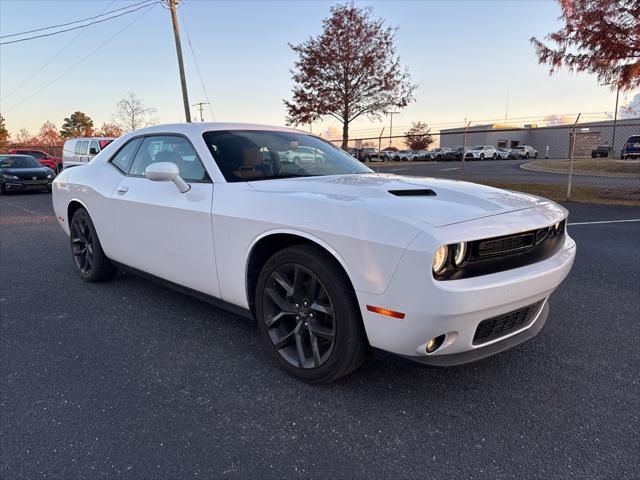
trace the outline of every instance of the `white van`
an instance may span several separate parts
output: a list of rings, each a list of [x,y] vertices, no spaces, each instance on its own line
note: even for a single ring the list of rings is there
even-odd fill
[[[87,164],[97,154],[116,138],[114,137],[87,137],[83,138],[76,138],[65,141],[62,154],[62,160],[63,168]]]

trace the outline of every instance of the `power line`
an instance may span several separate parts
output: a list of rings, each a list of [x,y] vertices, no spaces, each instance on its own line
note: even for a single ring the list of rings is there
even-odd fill
[[[140,5],[144,3],[147,3],[151,0],[144,0],[138,3],[119,8],[108,12],[104,12],[108,8],[113,4],[115,0],[114,0],[98,15],[79,20],[74,21],[62,24],[52,25],[52,26],[35,29],[12,34],[0,36],[0,38],[6,38],[24,35],[29,33],[33,33],[50,29],[63,27],[74,24],[80,23],[102,17],[103,16]]]
[[[157,0],[152,0],[151,2],[147,1],[146,4],[137,7],[131,10],[99,20],[94,21],[87,24],[56,31],[54,32],[43,34],[15,40],[3,42],[0,42],[0,45],[4,45],[13,44],[40,38],[52,36],[71,31],[82,28],[85,28],[92,25],[105,22],[109,20],[123,16],[151,6],[155,4]]]
[[[155,3],[148,5],[146,10],[136,17],[104,42],[97,47],[66,70],[61,74],[43,86],[28,97],[6,109],[5,112],[8,112],[23,104],[59,80],[74,69],[93,55],[99,50],[109,43],[123,32],[153,9],[157,3]]]
[[[215,119],[212,106],[205,86],[203,80],[199,66],[190,38],[189,31],[187,27],[184,19],[184,15],[181,15],[182,22],[187,38],[188,44],[190,48],[199,79],[202,87],[205,98],[211,114],[212,120],[216,120]],[[202,110],[200,110],[201,116],[202,119]]]
[[[19,83],[17,87],[1,98],[0,101],[4,101],[12,95],[17,91],[21,89],[38,74],[41,72],[54,60],[73,43],[85,32],[86,28],[81,30],[64,46],[55,54],[51,57],[38,69],[23,81]],[[116,0],[112,0],[102,11],[102,12],[99,16],[103,14],[107,9],[111,7]]]

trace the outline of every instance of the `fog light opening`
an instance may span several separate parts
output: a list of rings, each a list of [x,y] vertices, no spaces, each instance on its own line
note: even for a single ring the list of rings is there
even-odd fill
[[[446,333],[441,335],[433,338],[428,341],[425,348],[427,354],[428,353],[432,353],[442,346],[446,338]]]

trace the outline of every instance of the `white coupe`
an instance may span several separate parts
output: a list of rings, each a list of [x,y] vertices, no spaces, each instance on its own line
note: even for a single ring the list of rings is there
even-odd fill
[[[548,314],[548,298],[571,270],[577,246],[566,232],[567,210],[540,197],[456,181],[377,174],[335,146],[315,136],[292,129],[241,124],[195,123],[155,126],[130,133],[114,141],[86,165],[63,170],[53,182],[53,206],[60,225],[70,237],[71,254],[80,277],[89,283],[113,278],[119,269],[128,269],[255,319],[267,346],[277,362],[291,374],[309,382],[329,382],[357,369],[370,351],[384,351],[425,364],[438,365],[461,364],[495,354],[531,338],[542,328]],[[313,161],[294,162],[292,153],[298,149],[318,152]]]

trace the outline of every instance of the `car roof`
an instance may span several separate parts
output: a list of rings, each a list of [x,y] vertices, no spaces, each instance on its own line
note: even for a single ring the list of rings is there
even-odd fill
[[[164,124],[156,125],[140,129],[135,131],[136,134],[169,133],[196,134],[201,134],[205,132],[212,131],[243,130],[255,130],[276,131],[296,133],[300,133],[309,135],[309,132],[286,127],[274,126],[259,124],[224,122],[195,122],[193,123],[182,123]]]

